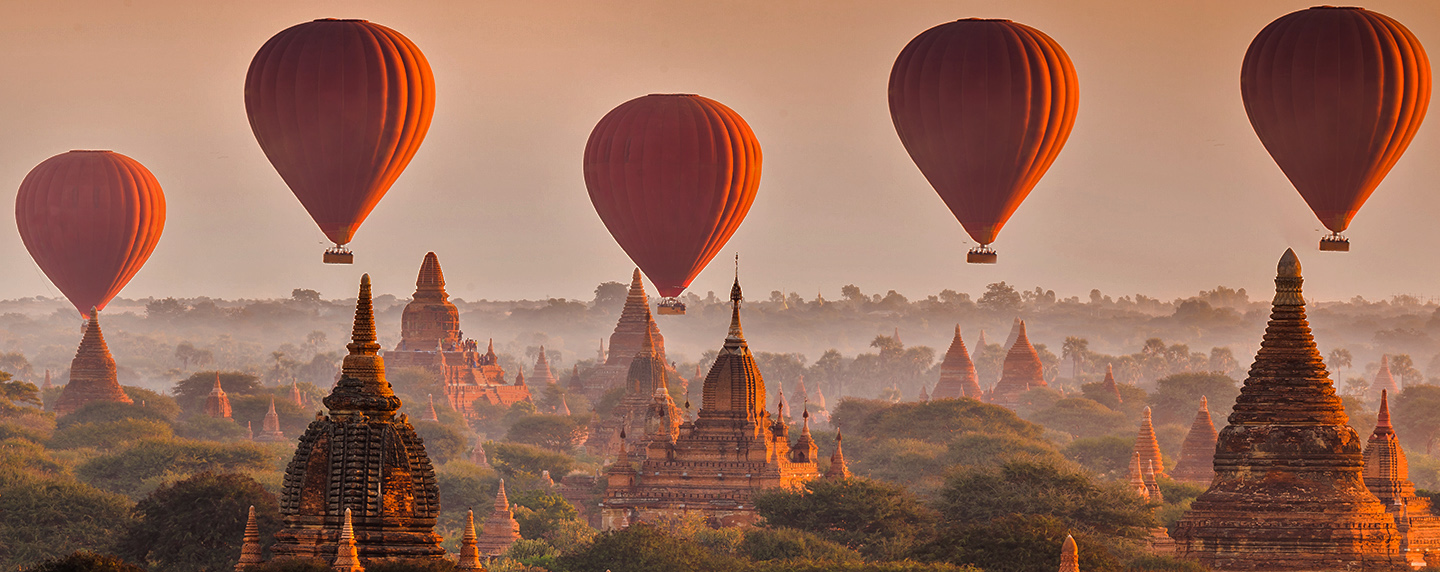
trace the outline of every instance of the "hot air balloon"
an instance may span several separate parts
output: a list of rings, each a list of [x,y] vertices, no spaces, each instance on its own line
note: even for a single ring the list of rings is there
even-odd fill
[[[246,109],[253,132],[266,156],[335,247],[325,252],[325,263],[351,263],[354,255],[344,246],[412,159],[429,128],[433,113],[435,89],[431,69],[424,55],[408,38],[389,28],[362,20],[323,19],[290,27],[268,40],[251,62],[245,85]]]
[[[889,104],[893,122],[905,149],[963,227],[980,246],[969,252],[968,263],[995,263],[997,256],[990,243],[1056,158],[1073,128],[1078,104],[1078,84],[1074,68],[1066,52],[1044,32],[1007,20],[965,19],[936,26],[915,37],[902,50],[893,67],[889,83]]]
[[[761,174],[762,150],[750,127],[736,112],[714,100],[690,94],[653,94],[627,101],[606,114],[592,131],[584,152],[584,177],[594,208],[617,242],[651,280],[663,298],[657,310],[662,314],[684,314],[684,306],[676,299],[736,231],[756,197]]]
[[[93,309],[103,309],[144,264],[156,246],[164,227],[166,207],[163,191],[153,174],[133,158],[111,151],[76,151],[53,156],[33,168],[21,183],[16,200],[16,220],[23,242],[39,267],[86,319]]]
[[[1349,251],[1349,240],[1340,234],[1407,148],[1427,111],[1431,87],[1430,66],[1424,48],[1411,32],[1392,18],[1365,9],[1322,6],[1290,13],[1267,25],[1249,45],[1241,71],[1241,95],[1251,123],[1266,149],[1330,233],[1319,242],[1321,251]]]

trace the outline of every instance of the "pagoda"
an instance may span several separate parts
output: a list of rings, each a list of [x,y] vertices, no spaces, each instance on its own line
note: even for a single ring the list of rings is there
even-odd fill
[[[464,338],[460,326],[458,308],[448,299],[442,270],[435,253],[429,251],[424,258],[416,282],[416,290],[403,312],[401,323],[401,340],[393,351],[387,351],[384,356],[391,368],[414,367],[427,369],[444,380],[445,396],[453,410],[472,418],[474,402],[480,399],[492,404],[508,405],[530,399],[530,392],[522,385],[506,385],[504,369],[499,364],[491,341],[485,353],[478,352],[478,341]]]
[[[940,365],[940,378],[930,396],[935,399],[954,399],[965,397],[980,399],[982,395],[974,363],[962,338],[960,327],[957,323],[953,339]]]
[[[842,442],[843,436],[837,428],[836,435],[836,447],[830,458],[830,463],[824,475],[825,480],[842,480],[850,477],[851,475],[843,455]]]
[[[1147,463],[1153,465],[1157,476],[1165,477],[1163,459],[1153,427],[1151,409],[1147,406],[1143,412],[1142,421],[1134,446],[1134,453],[1139,456],[1143,468]]]
[[[1019,404],[1020,395],[1033,388],[1048,386],[1043,377],[1043,367],[1036,351],[1028,338],[1025,323],[1017,319],[1013,344],[1009,348],[1003,366],[1001,379],[991,391],[989,400],[993,403],[1011,408]]]
[[[1118,386],[1113,374],[1113,364],[1107,364],[1107,370],[1102,385],[1102,389],[1105,394],[1114,398],[1117,405],[1122,404],[1123,399],[1119,391]]]
[[[1388,361],[1388,355],[1382,355],[1379,369],[1376,374],[1369,391],[1371,402],[1378,401],[1383,393],[1398,394],[1400,390],[1391,372]]]
[[[628,447],[633,448],[642,446],[645,436],[643,425],[657,393],[664,393],[668,399],[668,382],[669,372],[656,350],[653,335],[646,331],[639,351],[630,362],[626,380],[626,392],[609,417],[595,424],[586,443],[587,450],[592,454],[607,457],[615,455],[621,450],[619,434],[623,433],[628,436]],[[668,413],[679,419],[679,410],[675,409]],[[675,408],[672,401],[670,407]]]
[[[69,380],[53,407],[54,411],[61,416],[71,413],[92,402],[103,401],[129,403],[134,403],[124,392],[117,380],[117,368],[105,342],[98,321],[98,311],[92,308],[90,317],[83,330],[83,335],[70,369]]]
[[[323,402],[329,413],[318,413],[299,440],[296,452],[286,470],[280,504],[284,525],[272,549],[276,557],[326,558],[336,553],[346,512],[353,510],[354,540],[361,560],[408,558],[441,559],[446,554],[434,529],[439,511],[439,494],[435,474],[424,447],[405,415],[396,413],[402,404],[385,378],[385,367],[376,338],[369,275],[361,279],[351,343],[342,364],[340,379]]]
[[[508,500],[503,479],[501,478],[492,514],[485,521],[482,532],[476,543],[479,553],[485,556],[496,556],[502,554],[513,544],[520,539],[519,524],[514,518]]]
[[[1340,399],[1335,392],[1306,320],[1300,261],[1291,249],[1279,261],[1271,318],[1255,360],[1229,417],[1229,424],[1220,432],[1214,460],[1215,480],[1176,524],[1177,555],[1218,571],[1245,570],[1287,571],[1316,570],[1409,570],[1400,554],[1400,539],[1394,521],[1386,508],[1366,487],[1360,437],[1350,425]]]
[[[608,390],[625,382],[631,360],[640,352],[644,336],[648,332],[652,339],[658,359],[670,369],[669,362],[666,357],[663,338],[650,311],[640,272],[637,267],[633,273],[625,304],[610,340],[608,353],[605,362],[589,372],[585,380],[585,391],[593,396],[598,396]]]
[[[276,411],[274,398],[272,395],[269,408],[262,422],[262,430],[260,434],[253,439],[260,442],[282,442],[286,440],[285,436],[281,429],[277,411]]]
[[[1177,481],[1203,485],[1209,485],[1214,476],[1213,463],[1218,434],[1213,422],[1206,397],[1202,396],[1197,414],[1182,444],[1180,458],[1173,471],[1172,478]]]
[[[1367,489],[1379,499],[1394,519],[1400,538],[1399,551],[1414,568],[1440,565],[1440,517],[1436,516],[1430,499],[1417,496],[1414,485],[1408,478],[1408,464],[1391,422],[1388,406],[1388,394],[1382,391],[1377,423],[1364,449],[1364,481]]]
[[[540,386],[557,384],[558,380],[551,369],[544,345],[539,347],[539,353],[536,360],[531,378],[531,383],[538,383],[545,384]]]
[[[211,391],[207,396],[205,406],[205,411],[208,416],[215,418],[230,419],[232,415],[232,408],[228,396],[224,391],[221,385],[219,373],[217,370],[214,386]]]
[[[616,461],[608,468],[606,488],[600,509],[603,530],[624,528],[637,522],[655,522],[684,515],[703,516],[712,526],[750,525],[759,520],[751,497],[758,490],[780,487],[792,488],[819,476],[814,457],[813,440],[807,448],[804,435],[792,446],[786,425],[765,410],[765,383],[743,335],[740,322],[741,290],[737,279],[731,291],[732,317],[728,335],[704,381],[702,403],[697,420],[682,423],[672,431],[661,423],[647,423],[648,444],[631,452],[623,444]]]
[[[1060,559],[1059,572],[1080,572],[1078,553],[1078,549],[1072,535],[1067,535],[1062,545],[1061,560]]]

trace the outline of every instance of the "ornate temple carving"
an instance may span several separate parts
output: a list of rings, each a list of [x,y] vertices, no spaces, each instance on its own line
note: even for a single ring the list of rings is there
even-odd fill
[[[319,413],[300,438],[296,452],[286,470],[280,508],[285,523],[272,550],[277,557],[328,558],[338,550],[346,513],[353,510],[354,542],[363,561],[392,558],[440,558],[446,554],[434,529],[439,510],[439,492],[430,460],[421,441],[404,415],[395,414],[402,404],[385,377],[385,367],[376,338],[369,275],[362,277],[349,353],[343,360],[340,379],[324,402],[329,414]]]
[[[133,403],[118,383],[116,365],[104,340],[98,320],[98,311],[93,309],[83,331],[82,338],[71,366],[69,381],[54,405],[54,411],[59,415],[66,415],[92,402],[105,401],[124,403]]]
[[[1400,551],[1400,541],[1393,518],[1364,482],[1361,444],[1330,381],[1306,319],[1300,263],[1293,251],[1287,251],[1279,262],[1271,317],[1256,357],[1216,447],[1213,482],[1175,526],[1178,555],[1216,570],[1408,570]]]
[[[965,397],[981,399],[982,393],[978,380],[978,376],[968,350],[962,338],[960,327],[957,323],[952,341],[941,363],[939,380],[930,396],[936,399],[951,399]]]
[[[793,487],[818,476],[812,444],[806,448],[804,436],[792,446],[787,427],[765,409],[765,383],[745,340],[740,323],[741,291],[737,280],[731,292],[732,318],[728,336],[704,381],[702,403],[697,420],[681,423],[672,434],[662,423],[655,424],[645,448],[626,448],[623,435],[617,460],[608,468],[605,496],[601,503],[602,529],[623,528],[636,522],[657,520],[689,514],[701,516],[715,526],[753,524],[758,518],[751,498],[756,490],[778,487]]]

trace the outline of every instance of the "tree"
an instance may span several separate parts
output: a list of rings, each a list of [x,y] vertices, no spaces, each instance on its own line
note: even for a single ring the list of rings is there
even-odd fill
[[[986,291],[976,303],[980,308],[997,312],[1015,312],[1021,308],[1023,301],[1021,295],[1012,287],[1002,281],[997,283],[991,283],[986,286]]]
[[[676,571],[721,572],[740,569],[741,565],[732,558],[716,555],[692,540],[680,537],[658,527],[641,523],[620,530],[608,531],[597,535],[592,543],[578,551],[563,555],[558,560],[559,568],[571,572],[672,572]]]
[[[10,374],[0,370],[0,398],[12,404],[37,408],[41,408],[43,405],[41,400],[39,388],[33,384],[24,381],[10,380]]]
[[[265,549],[273,542],[273,534],[282,527],[277,499],[252,478],[237,474],[215,474],[207,472],[158,488],[138,503],[133,510],[134,518],[120,543],[119,553],[130,560],[147,564],[150,570],[159,572],[206,571],[219,572],[234,570],[247,522],[248,508],[254,505]]]
[[[260,446],[249,442],[228,444],[198,441],[149,439],[136,442],[122,450],[90,459],[79,466],[75,473],[86,482],[109,491],[136,496],[157,485],[167,477],[181,477],[204,472],[272,471],[272,457]]]
[[[561,453],[569,452],[582,442],[589,429],[577,421],[574,417],[559,415],[530,415],[516,420],[510,427],[505,438],[509,441],[533,445]]]
[[[492,504],[498,487],[498,476],[494,470],[476,465],[467,461],[457,460],[436,467],[436,480],[442,500],[439,525],[448,530],[455,530],[464,524],[467,509],[480,507],[478,518],[482,518],[487,514],[484,510]]]
[[[579,512],[558,493],[541,489],[531,489],[511,496],[510,500],[514,509],[514,517],[519,524],[521,536],[528,539],[547,539],[555,534],[567,522],[577,520]]]
[[[942,529],[936,539],[919,550],[921,557],[926,560],[937,560],[978,566],[987,572],[1027,572],[1059,568],[1060,548],[1067,535],[1073,535],[1077,543],[1081,570],[1121,570],[1120,562],[1111,554],[1112,542],[1095,538],[1083,531],[1074,529],[1061,519],[1043,515],[1015,514],[984,522],[952,523]]]
[[[1068,433],[1077,437],[1097,437],[1114,433],[1130,424],[1125,415],[1091,399],[1079,398],[1065,398],[1028,416],[1032,420],[1052,429]]]
[[[1213,347],[1210,354],[1209,365],[1209,371],[1213,373],[1226,374],[1239,369],[1240,365],[1234,357],[1233,352],[1229,347]]]
[[[109,551],[115,539],[128,522],[128,501],[123,497],[105,492],[67,478],[46,478],[34,476],[9,466],[0,468],[0,540],[0,566],[9,571],[35,565],[47,559],[61,558],[75,550]],[[6,450],[0,456],[8,466],[13,451]],[[90,570],[86,568],[55,567],[51,570]]]
[[[863,302],[867,301],[867,297],[863,295],[859,287],[852,284],[842,286],[841,290],[842,298],[847,301],[854,302]]]
[[[29,570],[33,572],[145,572],[143,568],[128,563],[116,556],[85,551],[78,551],[64,557],[48,560]]]
[[[592,307],[608,312],[618,311],[623,305],[628,295],[628,285],[618,282],[608,281],[600,284],[596,287]]]
[[[291,297],[293,301],[305,304],[318,304],[323,301],[319,292],[311,289],[296,288],[292,290]]]
[[[1067,336],[1062,345],[1062,359],[1069,359],[1072,363],[1072,378],[1079,378],[1080,363],[1089,351],[1088,346],[1088,340],[1084,338],[1072,336]]]
[[[436,464],[448,463],[449,459],[462,457],[468,451],[466,435],[454,426],[438,422],[420,420],[412,422],[417,434],[422,438],[427,453]]]
[[[1440,436],[1440,386],[1422,385],[1405,387],[1398,396],[1392,399],[1392,406],[1394,415],[1393,422],[1404,447],[1413,451],[1423,449],[1428,455],[1432,452],[1434,443]]]
[[[175,434],[170,424],[158,420],[130,418],[112,421],[73,424],[56,431],[47,444],[54,449],[73,449],[87,447],[103,451],[109,451],[143,439],[168,439]]]
[[[203,414],[206,399],[213,389],[218,374],[222,388],[229,396],[232,402],[238,397],[260,394],[261,390],[256,376],[241,372],[220,372],[213,370],[209,371],[199,371],[176,383],[171,392],[182,410],[190,414]]]
[[[542,472],[548,470],[552,476],[564,477],[574,467],[575,462],[571,457],[535,446],[519,443],[488,441],[483,446],[490,462],[500,474],[508,480],[533,481],[539,478]]]
[[[1392,374],[1400,380],[1402,388],[1407,388],[1414,385],[1417,385],[1424,381],[1424,376],[1415,367],[1412,358],[1407,354],[1396,354],[1389,357],[1389,366]]]
[[[816,534],[826,540],[840,544],[873,558],[899,556],[924,536],[937,517],[916,496],[899,486],[860,477],[838,480],[817,479],[808,481],[798,489],[771,489],[757,493],[754,498],[756,510],[764,519],[765,526],[772,528],[787,527]]]
[[[125,420],[145,420],[154,421],[168,425],[174,420],[174,413],[163,407],[155,407],[143,406],[139,403],[124,403],[108,401],[95,401],[87,404],[70,414],[59,418],[56,423],[57,430],[63,430],[72,426],[84,423],[110,423]]]
[[[1089,476],[1054,463],[1011,461],[997,468],[981,468],[958,471],[948,480],[937,505],[943,518],[953,524],[985,524],[1010,515],[1031,515],[1055,518],[1067,526],[1110,537],[1141,538],[1156,524],[1147,502],[1118,482],[1096,483]]]
[[[738,548],[740,554],[754,561],[767,561],[776,560],[827,563],[845,562],[854,563],[862,561],[860,554],[837,543],[827,540],[816,534],[792,528],[780,527],[758,528],[746,531]]]
[[[1188,425],[1193,419],[1201,397],[1206,397],[1212,414],[1218,411],[1222,417],[1232,408],[1234,402],[1240,391],[1239,382],[1223,374],[1211,373],[1179,373],[1159,379],[1156,383],[1156,392],[1150,397],[1155,425],[1174,424]]]
[[[1134,439],[1128,437],[1107,436],[1076,439],[1062,449],[1064,456],[1103,478],[1120,478],[1127,475],[1134,447]]]

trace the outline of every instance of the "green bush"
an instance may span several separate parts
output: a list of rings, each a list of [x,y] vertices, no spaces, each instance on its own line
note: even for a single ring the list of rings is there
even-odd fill
[[[55,432],[47,444],[53,449],[93,448],[102,451],[108,451],[125,446],[137,441],[149,439],[167,439],[174,436],[173,428],[168,423],[153,419],[128,418],[112,421],[72,424]]]
[[[492,466],[509,481],[526,484],[535,482],[545,470],[549,471],[553,478],[560,478],[567,474],[575,465],[574,459],[566,455],[531,445],[517,443],[488,441],[482,445]]]
[[[175,435],[187,439],[227,442],[239,440],[247,438],[247,430],[246,426],[231,419],[211,417],[207,415],[196,415],[174,426]]]
[[[203,472],[225,473],[250,470],[261,471],[269,469],[271,463],[270,454],[263,448],[253,443],[225,444],[177,439],[164,440],[143,440],[121,450],[92,459],[79,466],[77,473],[81,480],[105,490],[136,497],[168,481]]]
[[[862,560],[860,554],[837,543],[826,540],[817,535],[796,529],[780,527],[778,528],[763,528],[746,531],[736,553],[755,561],[778,560],[796,560],[814,562],[857,562]]]
[[[84,551],[78,551],[64,557],[48,560],[31,569],[31,572],[145,572],[143,568],[130,564],[115,556]]]
[[[158,407],[141,406],[138,402],[130,404],[115,402],[92,402],[69,414],[58,418],[56,425],[56,430],[63,430],[72,426],[84,423],[105,423],[130,419],[151,420],[169,424],[175,418],[162,408]]]
[[[282,527],[277,499],[258,483],[243,475],[202,473],[167,486],[162,486],[140,501],[132,511],[134,518],[118,548],[118,552],[129,560],[144,563],[154,572],[183,572],[195,570],[233,570],[238,558],[248,518],[248,508],[254,505],[265,549],[273,542],[273,534]]]
[[[457,458],[463,458],[468,451],[466,435],[460,430],[453,426],[431,421],[412,421],[416,432],[423,440],[426,452],[435,464],[441,464]]]
[[[0,469],[0,540],[0,569],[11,570],[36,565],[48,559],[59,559],[55,566],[70,566],[66,562],[79,562],[91,556],[70,554],[77,550],[110,551],[129,521],[129,502],[123,497],[105,492],[68,478],[48,478],[32,476],[12,469]],[[75,569],[60,567],[51,570]]]
[[[699,572],[728,572],[741,569],[742,564],[734,559],[712,553],[694,541],[646,524],[637,524],[624,529],[599,533],[592,542],[579,550],[565,554],[556,559],[557,568],[570,572],[672,572],[676,571]]]

